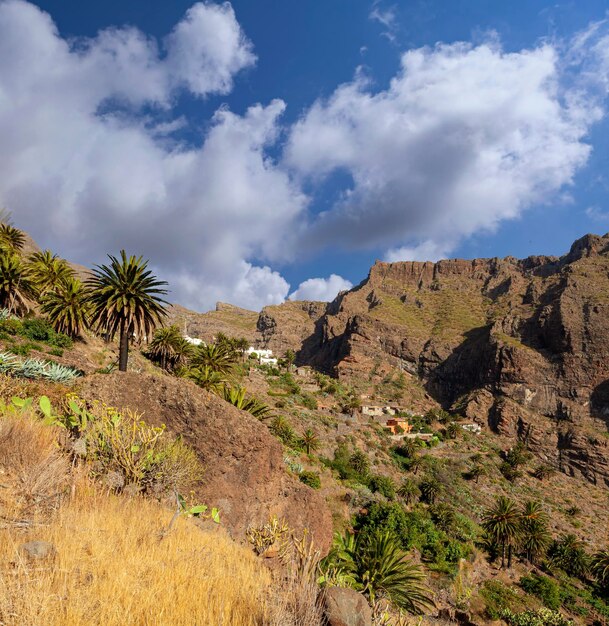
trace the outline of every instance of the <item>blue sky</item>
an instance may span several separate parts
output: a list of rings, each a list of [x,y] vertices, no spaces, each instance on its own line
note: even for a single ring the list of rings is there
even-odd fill
[[[237,0],[228,5],[152,0],[91,2],[3,0],[0,4],[0,126],[6,152],[0,159],[0,201],[12,211],[15,223],[29,230],[41,244],[88,265],[121,248],[148,256],[159,273],[170,281],[175,300],[204,311],[220,299],[254,308],[280,301],[296,291],[295,297],[329,299],[342,287],[362,281],[374,259],[398,260],[564,253],[584,233],[609,231],[607,88],[609,84],[609,29],[605,23],[608,2],[469,1]]]

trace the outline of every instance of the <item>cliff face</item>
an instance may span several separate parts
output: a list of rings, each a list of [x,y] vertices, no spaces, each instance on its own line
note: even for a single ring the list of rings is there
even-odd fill
[[[380,354],[385,361],[421,378],[429,393],[446,406],[486,424],[502,434],[526,439],[537,454],[570,474],[581,474],[591,481],[609,483],[609,238],[588,235],[574,243],[569,253],[561,258],[543,257],[441,261],[437,263],[404,262],[374,264],[367,279],[351,291],[340,295],[316,320],[313,314],[305,327],[312,332],[303,340],[299,359],[343,377],[367,374]],[[271,346],[279,334],[284,337],[297,331],[287,315],[284,324],[266,325],[265,341]],[[277,321],[281,307],[273,307]]]

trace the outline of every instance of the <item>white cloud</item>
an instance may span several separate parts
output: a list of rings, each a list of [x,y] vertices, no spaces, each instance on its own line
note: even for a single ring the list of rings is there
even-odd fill
[[[387,29],[382,34],[391,41],[395,41],[395,34],[397,30],[397,18],[394,6],[382,8],[380,0],[375,0],[373,3],[372,8],[369,14],[369,19],[377,22]]]
[[[609,222],[609,211],[603,211],[600,207],[596,206],[589,206],[585,211],[586,216],[590,219],[596,222]]]
[[[326,301],[330,301],[334,299],[340,291],[348,290],[353,287],[351,282],[335,274],[331,274],[328,279],[320,278],[315,278],[309,279],[301,283],[297,289],[289,296],[289,300]]]
[[[477,46],[461,43],[411,50],[402,56],[402,69],[387,89],[374,94],[369,83],[360,74],[353,82],[339,86],[329,99],[317,101],[293,128],[286,151],[286,160],[297,174],[314,182],[335,171],[348,171],[354,183],[331,209],[319,215],[309,231],[309,246],[340,245],[350,249],[389,248],[388,259],[446,255],[464,238],[481,231],[493,232],[502,221],[516,218],[530,205],[552,201],[586,162],[591,148],[585,143],[586,131],[603,113],[582,80],[565,88],[567,67],[556,48],[546,45],[516,53],[504,53],[495,41]]]
[[[230,5],[195,4],[163,43],[166,55],[160,54],[157,42],[133,28],[105,30],[95,38],[69,43],[60,37],[50,17],[33,5],[19,0],[8,0],[0,4],[0,129],[4,145],[0,157],[0,204],[11,208],[16,223],[42,243],[79,262],[103,261],[106,253],[117,253],[120,247],[152,259],[160,275],[171,280],[172,298],[187,305],[209,308],[219,299],[256,307],[284,300],[290,287],[275,271],[250,264],[247,259],[284,259],[287,246],[307,201],[302,193],[267,156],[267,149],[276,141],[279,119],[286,105],[280,101],[251,106],[242,116],[223,108],[218,110],[199,146],[184,146],[172,140],[171,133],[186,123],[171,114],[175,90],[185,87],[198,97],[229,91],[234,74],[254,61],[250,43],[245,39]]]
[[[453,244],[449,242],[435,242],[431,240],[427,240],[415,246],[402,246],[398,248],[393,248],[387,251],[385,255],[385,261],[389,262],[410,261],[435,261],[448,257],[449,251],[453,248]]]

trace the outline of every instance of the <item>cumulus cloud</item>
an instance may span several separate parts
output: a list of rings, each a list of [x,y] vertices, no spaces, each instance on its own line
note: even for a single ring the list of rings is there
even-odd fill
[[[494,231],[503,220],[518,218],[528,206],[551,201],[586,162],[591,148],[584,141],[590,126],[603,115],[597,99],[591,96],[590,83],[569,80],[575,61],[563,58],[558,49],[546,44],[516,53],[505,53],[495,41],[475,46],[463,43],[410,50],[403,55],[401,70],[387,89],[377,93],[360,73],[353,82],[339,86],[329,99],[317,101],[293,128],[286,151],[286,160],[298,175],[315,182],[336,171],[349,172],[354,183],[331,209],[319,215],[309,231],[309,245],[342,245],[348,249],[389,248],[388,260],[446,256],[463,238],[482,231]],[[603,43],[596,35],[595,50],[581,42],[579,47],[587,49],[586,63],[599,68]]]
[[[297,289],[289,296],[289,300],[327,301],[331,301],[337,296],[340,291],[348,290],[353,287],[351,282],[336,274],[331,274],[328,279],[322,278],[315,278],[309,279],[301,283]]]
[[[0,129],[4,145],[0,157],[0,203],[10,208],[18,225],[32,233],[37,240],[80,262],[103,261],[105,254],[123,248],[153,259],[159,274],[170,280],[173,299],[197,308],[208,308],[220,299],[256,308],[285,299],[290,286],[267,266],[254,266],[248,259],[284,260],[284,246],[305,206],[305,196],[267,156],[267,150],[276,140],[284,103],[278,100],[266,105],[253,105],[241,116],[222,108],[216,112],[198,146],[186,146],[173,141],[170,134],[187,122],[170,114],[178,89],[187,89],[197,97],[229,91],[235,74],[255,61],[252,48],[240,28],[230,5],[195,4],[161,44],[133,28],[109,29],[90,39],[69,42],[61,38],[49,14],[22,0],[0,2]]]

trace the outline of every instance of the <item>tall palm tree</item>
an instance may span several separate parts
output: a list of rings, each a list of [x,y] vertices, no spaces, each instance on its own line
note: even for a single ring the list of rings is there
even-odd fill
[[[354,538],[339,540],[340,546],[333,550],[322,567],[334,568],[356,588],[366,595],[372,606],[385,599],[398,608],[414,613],[419,613],[424,609],[433,607],[434,603],[424,582],[425,576],[420,566],[410,562],[395,536],[377,529],[372,533]]]
[[[43,251],[34,253],[29,256],[27,265],[30,272],[31,278],[40,296],[44,296],[48,292],[56,289],[63,283],[74,276],[74,272],[67,262],[51,252],[49,249]]]
[[[427,478],[420,483],[419,487],[421,494],[421,498],[426,502],[432,506],[435,502],[437,497],[440,493],[441,487],[438,481],[434,478]]]
[[[70,276],[52,291],[48,292],[41,300],[41,310],[49,319],[55,330],[75,338],[80,336],[83,330],[88,324],[88,312],[89,308],[88,295],[81,281]]]
[[[127,371],[129,340],[132,335],[149,336],[166,315],[165,307],[168,303],[162,298],[168,291],[163,287],[168,283],[159,280],[147,269],[148,261],[143,261],[142,257],[128,256],[123,249],[119,258],[109,255],[110,265],[95,266],[92,277],[85,282],[90,291],[91,319],[97,331],[106,333],[111,340],[119,331],[120,340],[119,363],[119,371]]]
[[[489,535],[494,540],[500,545],[502,558],[501,567],[505,567],[506,550],[508,557],[508,568],[511,567],[512,552],[513,546],[519,537],[520,531],[521,513],[515,503],[510,499],[504,496],[499,496],[494,506],[486,511],[483,516],[482,525]]]
[[[25,246],[25,236],[22,231],[7,223],[0,223],[0,248],[10,252],[19,252]]]
[[[8,251],[0,251],[0,307],[8,309],[10,313],[20,313],[29,311],[32,303],[36,295],[35,289],[27,269],[20,258],[16,253]]]
[[[520,546],[524,551],[527,559],[530,563],[534,564],[537,558],[545,553],[551,541],[551,536],[548,525],[548,518],[539,502],[529,501],[523,505],[521,513],[520,534]]]
[[[567,534],[554,541],[548,550],[549,564],[553,567],[562,569],[570,575],[581,578],[585,578],[590,569],[590,557],[586,552],[584,542],[580,540],[573,534]]]

